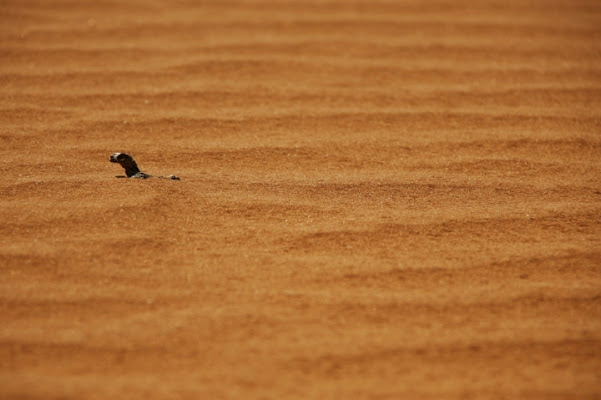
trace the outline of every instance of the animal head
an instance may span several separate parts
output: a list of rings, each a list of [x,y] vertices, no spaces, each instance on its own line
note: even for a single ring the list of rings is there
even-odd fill
[[[127,176],[130,177],[140,172],[138,167],[132,156],[126,153],[120,153],[116,152],[110,156],[109,161],[113,163],[119,163],[125,170]]]

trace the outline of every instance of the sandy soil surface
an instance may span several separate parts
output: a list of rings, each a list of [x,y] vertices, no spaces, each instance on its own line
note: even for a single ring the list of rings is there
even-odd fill
[[[601,5],[599,1],[417,1],[326,0],[302,1],[149,1],[1,0],[0,17],[0,398],[5,399],[318,399],[599,399],[601,394]],[[145,173],[180,175],[182,181],[116,179],[123,169],[107,160],[116,151],[132,153]]]

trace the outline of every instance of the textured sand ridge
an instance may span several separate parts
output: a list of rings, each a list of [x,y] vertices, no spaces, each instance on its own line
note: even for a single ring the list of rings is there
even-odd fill
[[[265,1],[0,1],[0,399],[238,398],[593,399],[601,397],[601,6],[598,1]],[[116,179],[123,171],[107,159],[112,152],[130,152],[145,173],[180,176],[182,181]]]

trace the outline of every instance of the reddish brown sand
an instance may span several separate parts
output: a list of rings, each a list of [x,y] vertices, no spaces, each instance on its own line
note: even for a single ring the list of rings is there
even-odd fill
[[[448,0],[180,1],[117,0],[108,2],[4,0],[0,1],[0,399],[600,399],[601,395],[601,3],[597,1],[452,1]],[[145,173],[181,175],[182,181],[116,179],[123,169],[107,160],[116,151],[132,153]]]

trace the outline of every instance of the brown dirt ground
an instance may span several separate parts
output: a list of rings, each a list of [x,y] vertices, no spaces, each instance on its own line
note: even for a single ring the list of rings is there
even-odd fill
[[[383,398],[432,399],[592,399],[601,397],[601,9],[600,1],[417,1],[150,1],[0,0],[0,399]],[[107,158],[114,151],[131,152],[146,173],[181,175],[182,181],[115,179],[123,171]]]

